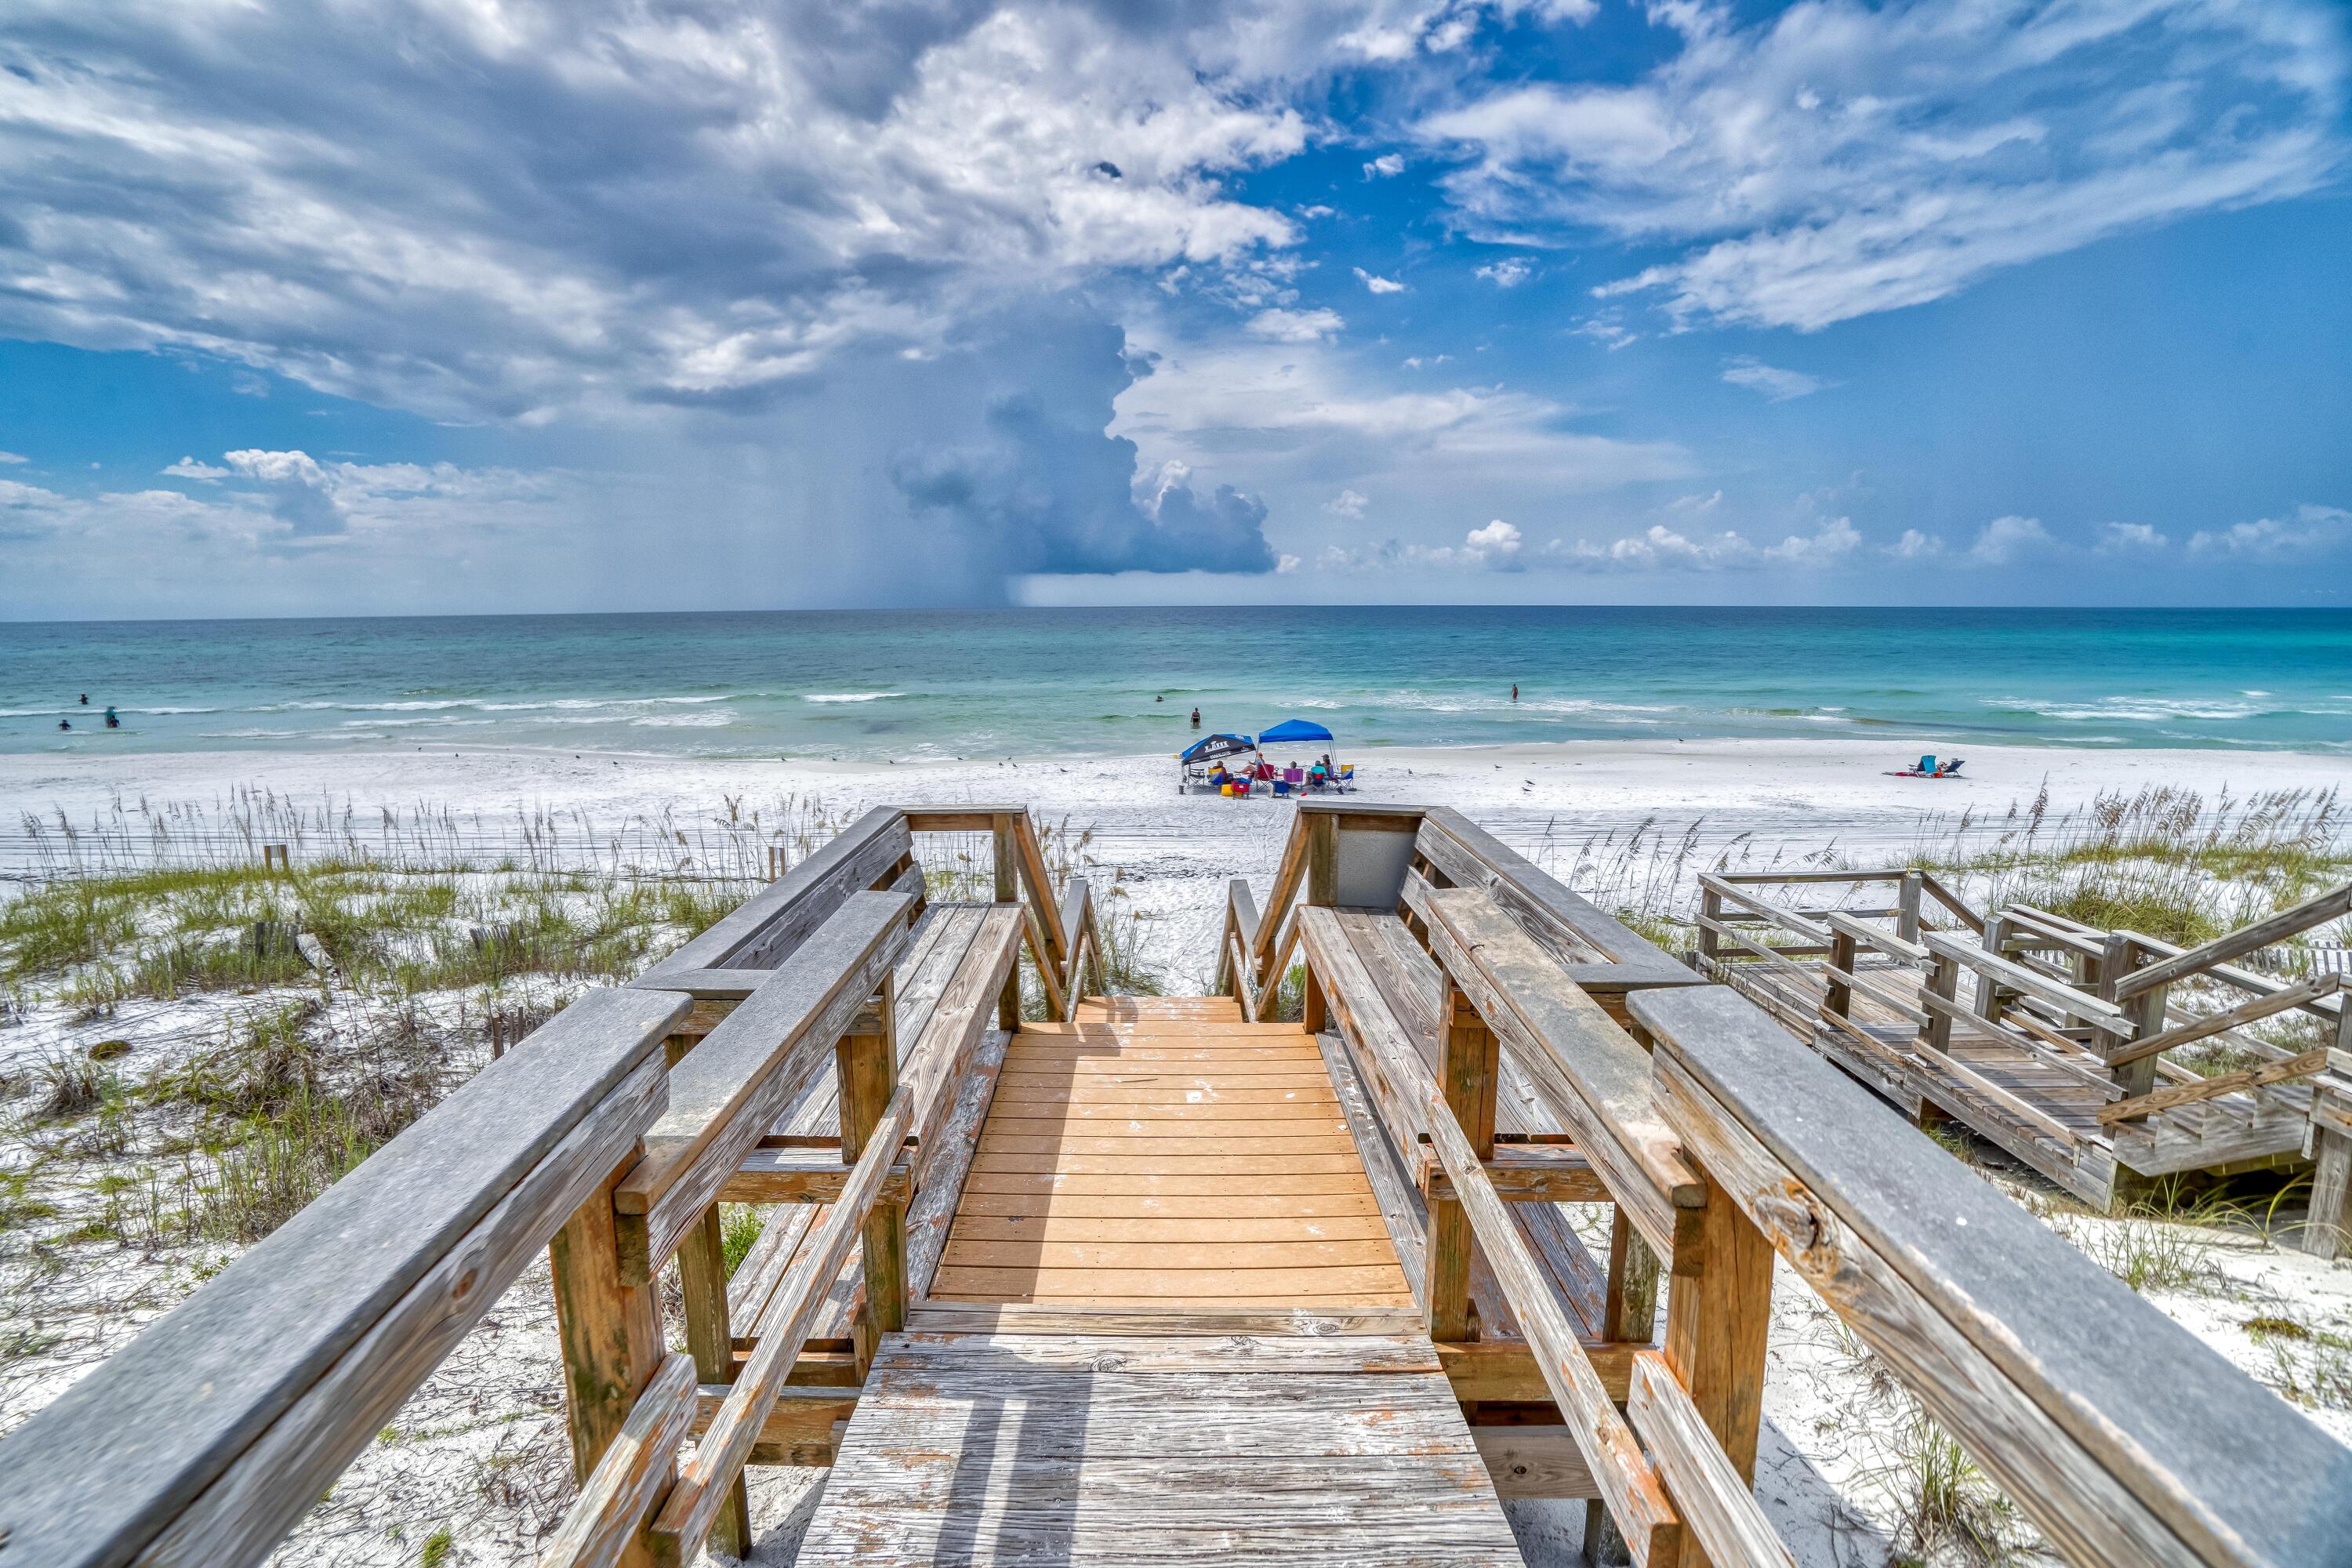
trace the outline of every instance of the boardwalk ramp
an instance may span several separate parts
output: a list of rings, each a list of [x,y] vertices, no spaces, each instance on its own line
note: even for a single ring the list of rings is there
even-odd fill
[[[1418,1313],[1319,1051],[1299,1026],[1246,1024],[1229,998],[1124,999],[1082,1005],[1072,1023],[1025,1026],[1013,1037],[930,1293],[877,1352],[798,1561],[806,1565],[960,1563],[1515,1563],[1520,1560],[1486,1468]]]

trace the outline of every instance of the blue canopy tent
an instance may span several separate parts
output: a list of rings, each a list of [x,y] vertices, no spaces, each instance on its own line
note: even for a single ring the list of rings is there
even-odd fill
[[[1276,745],[1332,745],[1332,732],[1323,725],[1307,721],[1293,719],[1260,732],[1257,744],[1261,750]],[[1345,789],[1348,773],[1338,769],[1336,763],[1328,775],[1319,769],[1308,770],[1303,779],[1289,776],[1298,771],[1294,769],[1285,775],[1286,787],[1314,789],[1328,788]]]

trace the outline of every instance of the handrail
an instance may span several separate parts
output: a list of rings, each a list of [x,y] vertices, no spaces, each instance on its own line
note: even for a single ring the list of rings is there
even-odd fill
[[[2352,883],[2348,883],[2291,908],[2122,976],[2113,989],[2119,1002],[2229,962],[2325,921],[2352,912]]]
[[[2352,1455],[1992,1187],[1964,1169],[1884,1104],[1733,993],[1722,988],[1637,995],[1632,1009],[1657,1043],[1654,1064],[1664,1114],[1700,1168],[2007,1491],[2070,1562],[2282,1564],[2330,1560],[2352,1530]]]
[[[2131,1026],[2123,1008],[2064,984],[2037,971],[1961,942],[1942,932],[1927,933],[1926,943],[1937,959],[1963,967],[2045,1002],[2096,1029],[2120,1037],[2129,1034]]]
[[[661,1041],[692,1005],[677,994],[596,988],[514,1047],[0,1442],[0,1523],[6,1560],[49,1568],[101,1568],[149,1554],[222,1565],[259,1562],[308,1510],[420,1383],[632,1150],[667,1099]]]

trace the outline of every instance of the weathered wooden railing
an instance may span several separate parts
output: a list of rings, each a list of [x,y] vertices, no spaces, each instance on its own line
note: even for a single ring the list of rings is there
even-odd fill
[[[579,1499],[542,1558],[549,1564],[691,1560],[708,1537],[740,1551],[745,1526],[740,1477],[748,1460],[822,1456],[868,1358],[936,1260],[978,1103],[955,1092],[982,1053],[990,1013],[1018,1018],[1024,942],[1047,1008],[1065,1013],[1095,936],[1087,889],[1074,883],[1058,908],[1032,824],[1018,807],[875,810],[629,986],[588,992],[0,1443],[0,1565],[248,1564],[264,1559],[542,1247],[551,1259]],[[914,834],[992,833],[998,903],[928,909]],[[864,1260],[848,1352],[803,1353],[819,1310],[858,1241]],[[794,1204],[728,1280],[716,1205],[722,1201]],[[686,1309],[686,1354],[665,1346],[656,1281],[674,1263]]]
[[[1507,1314],[1577,1447],[1595,1501],[1637,1563],[1786,1563],[1790,1559],[1752,1496],[1776,1250],[2010,1492],[2064,1557],[2082,1563],[2292,1563],[2331,1560],[2352,1532],[2352,1455],[2166,1318],[1731,991],[1643,956],[1531,868],[1505,862],[1452,822],[1414,826],[1419,852],[1390,888],[1311,877],[1292,924],[1307,960],[1307,1026],[1334,1028],[1344,1045],[1334,1075],[1360,1085],[1375,1124],[1358,1131],[1367,1161],[1431,1165],[1415,1193],[1382,1203],[1440,1348],[1506,1350],[1492,1327]],[[1612,1202],[1616,1216],[1605,1295],[1595,1303],[1591,1262],[1536,1218],[1558,1200]],[[1573,1138],[1557,1173],[1532,1184],[1496,1130],[1528,1106]],[[1646,1346],[1656,1264],[1667,1264],[1664,1339]],[[1314,864],[1317,822],[1304,811],[1285,863]],[[1813,917],[1773,906],[1768,918],[1800,935]],[[1433,993],[1410,979],[1416,959],[1434,970]],[[1287,889],[1278,877],[1265,921],[1283,915]],[[1606,942],[1622,972],[1609,974],[1592,950]]]

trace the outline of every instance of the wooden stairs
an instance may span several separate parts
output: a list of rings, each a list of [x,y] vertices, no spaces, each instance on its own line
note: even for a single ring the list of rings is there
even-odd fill
[[[1299,1025],[1246,1023],[1231,997],[1086,1001],[1069,1024],[1026,1025],[1013,1035],[932,1288],[878,1351],[801,1551],[802,1564],[1186,1563],[1518,1563],[1519,1555],[1480,1452],[1423,1326],[1319,1051]]]

